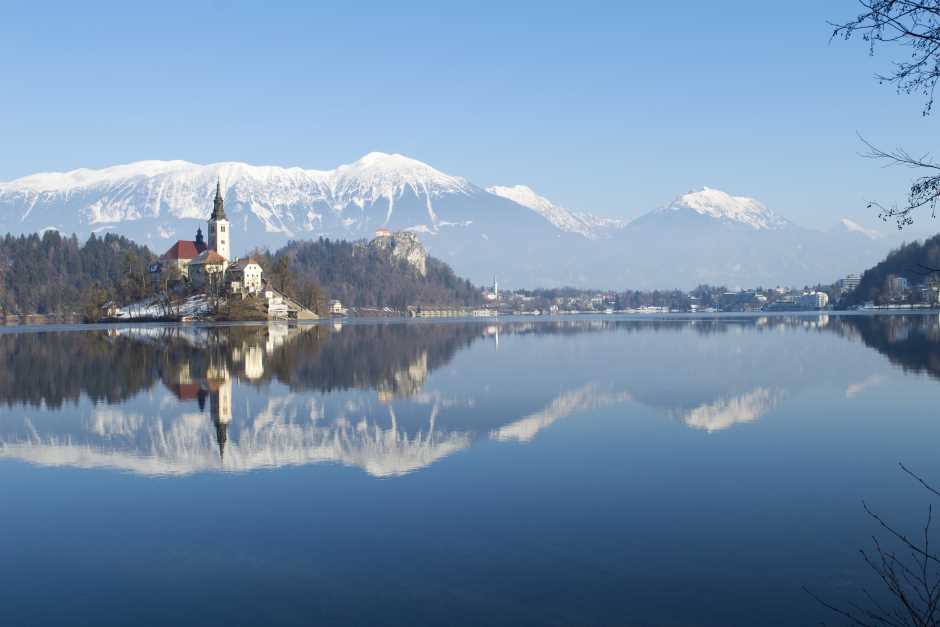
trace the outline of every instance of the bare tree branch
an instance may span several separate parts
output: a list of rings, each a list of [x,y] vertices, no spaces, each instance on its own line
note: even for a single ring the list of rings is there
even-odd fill
[[[926,521],[921,530],[921,537],[916,544],[905,534],[887,523],[885,519],[863,502],[864,511],[888,534],[888,539],[902,549],[901,554],[885,545],[876,537],[872,536],[873,552],[859,551],[867,566],[877,575],[894,605],[887,607],[866,589],[862,589],[869,607],[864,607],[854,603],[848,603],[848,609],[840,607],[824,600],[804,586],[803,590],[824,607],[858,626],[921,627],[939,627],[938,616],[940,612],[940,556],[932,550],[931,533],[933,517],[932,504],[928,506]],[[900,468],[934,496],[940,496],[939,492],[921,477],[900,463]]]

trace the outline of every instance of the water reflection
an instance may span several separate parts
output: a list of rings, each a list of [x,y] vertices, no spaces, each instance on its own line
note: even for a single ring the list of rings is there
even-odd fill
[[[770,412],[779,403],[783,396],[782,391],[765,388],[758,388],[751,391],[732,398],[722,398],[710,403],[706,403],[678,415],[679,419],[690,427],[712,432],[726,429],[736,424],[752,422]]]
[[[936,316],[822,316],[541,322],[414,324],[361,324],[328,326],[134,327],[107,330],[0,333],[0,401],[8,407],[0,419],[0,456],[47,465],[117,468],[143,474],[173,475],[220,469],[237,471],[324,462],[353,465],[382,478],[422,469],[481,440],[527,443],[557,422],[580,413],[603,411],[626,413],[645,407],[697,430],[713,433],[765,419],[797,392],[822,384],[838,386],[848,401],[881,384],[883,376],[845,361],[831,343],[863,343],[906,371],[940,377],[940,324]]]

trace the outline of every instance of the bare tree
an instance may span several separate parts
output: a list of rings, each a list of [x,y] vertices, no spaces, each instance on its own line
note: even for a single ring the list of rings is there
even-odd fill
[[[863,502],[863,509],[880,527],[886,535],[887,544],[874,535],[872,550],[860,550],[861,556],[886,589],[891,602],[881,601],[866,588],[862,591],[866,601],[865,605],[853,603],[848,607],[841,607],[831,604],[804,587],[806,592],[824,606],[846,620],[852,625],[868,627],[937,627],[940,623],[940,555],[932,545],[932,505],[928,506],[926,522],[917,536],[909,537]],[[940,492],[902,464],[901,469],[919,483],[935,497],[940,497]]]
[[[900,94],[921,94],[925,99],[923,115],[930,115],[934,101],[936,84],[940,78],[940,0],[858,0],[864,11],[849,22],[829,24],[833,27],[832,37],[847,39],[857,35],[869,44],[869,52],[873,55],[877,47],[884,45],[895,45],[906,49],[910,54],[905,60],[894,62],[890,73],[875,75],[880,82],[894,85]],[[914,168],[925,172],[913,181],[904,205],[884,206],[874,201],[869,206],[877,209],[882,220],[895,220],[899,230],[913,223],[913,214],[921,208],[929,207],[933,218],[936,214],[937,201],[940,196],[940,164],[927,153],[917,157],[903,149],[887,150],[879,149],[863,139],[868,151],[865,156],[892,164]]]

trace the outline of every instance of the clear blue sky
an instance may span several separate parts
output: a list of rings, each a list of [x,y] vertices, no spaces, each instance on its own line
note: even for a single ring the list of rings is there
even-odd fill
[[[526,183],[559,204],[612,216],[633,217],[692,188],[707,185],[758,198],[786,216],[808,226],[827,227],[843,214],[876,226],[865,200],[899,200],[912,173],[861,159],[856,131],[887,147],[902,145],[917,153],[935,148],[940,120],[920,116],[922,101],[877,84],[872,74],[889,66],[888,53],[869,58],[863,42],[829,42],[827,19],[844,19],[858,12],[855,0],[794,0],[786,3],[676,1],[668,3],[410,3],[246,3],[221,1],[209,3],[79,3],[5,2],[0,8],[0,181],[40,171],[103,166],[143,159],[184,159],[201,163],[228,160],[329,169],[373,150],[403,153],[481,185]]]

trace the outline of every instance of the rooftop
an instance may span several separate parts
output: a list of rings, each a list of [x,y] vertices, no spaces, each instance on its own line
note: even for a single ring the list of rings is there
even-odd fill
[[[195,258],[202,252],[206,250],[205,244],[199,245],[194,241],[186,240],[179,240],[168,249],[161,258],[166,259],[178,260],[182,259],[187,260],[191,260]]]

